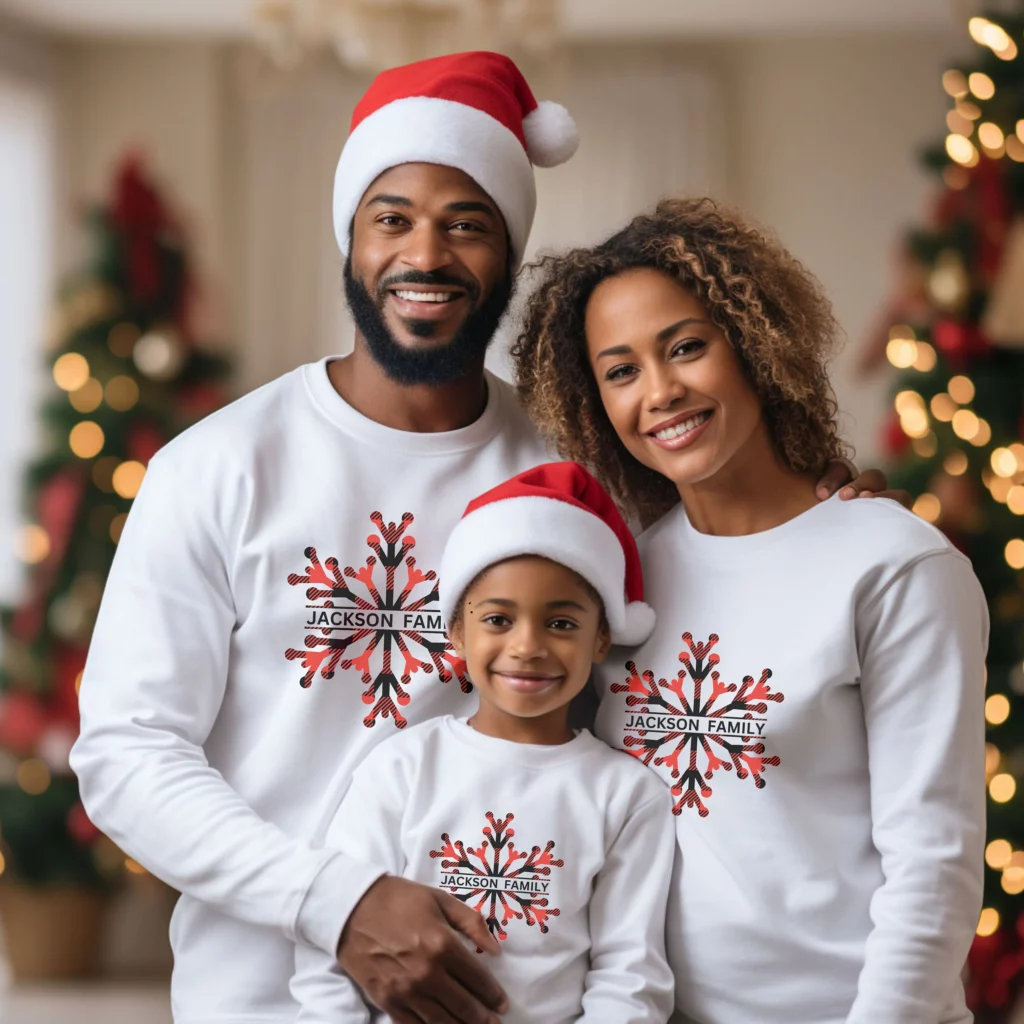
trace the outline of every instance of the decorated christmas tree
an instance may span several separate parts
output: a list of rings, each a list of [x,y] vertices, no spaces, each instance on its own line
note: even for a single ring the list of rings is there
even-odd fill
[[[910,233],[903,248],[897,291],[865,355],[868,364],[887,360],[900,370],[894,389],[894,410],[884,438],[894,462],[891,483],[916,495],[915,513],[938,525],[971,560],[989,601],[991,627],[986,698],[988,813],[984,902],[970,959],[969,998],[979,1021],[1005,1021],[1024,985],[1024,592],[1024,56],[1024,6],[1017,0],[1008,10],[970,19],[968,29],[974,44],[969,61],[945,71],[941,82],[951,101],[944,142],[925,154],[925,163],[942,181],[928,225]]]
[[[105,886],[125,867],[125,858],[95,830],[84,810],[67,759],[78,729],[77,692],[95,617],[119,536],[152,455],[172,436],[222,403],[225,363],[196,347],[190,326],[191,271],[181,231],[136,157],[121,166],[108,204],[87,214],[90,253],[85,267],[62,287],[47,354],[54,386],[41,411],[39,454],[26,471],[20,554],[27,566],[24,590],[17,604],[0,612],[0,864],[3,880],[38,886]]]

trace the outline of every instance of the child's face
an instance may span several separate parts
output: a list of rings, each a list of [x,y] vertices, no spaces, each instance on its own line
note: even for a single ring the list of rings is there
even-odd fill
[[[513,717],[534,719],[563,709],[586,684],[593,664],[606,658],[610,643],[600,606],[582,579],[565,567],[541,557],[522,556],[494,565],[476,580],[464,597],[461,619],[453,631],[451,640],[460,656],[466,659],[470,676],[482,700]]]

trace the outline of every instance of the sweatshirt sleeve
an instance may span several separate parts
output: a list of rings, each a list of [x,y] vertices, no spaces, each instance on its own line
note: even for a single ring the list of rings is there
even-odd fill
[[[163,452],[152,461],[121,536],[93,636],[80,693],[81,733],[70,758],[84,805],[94,823],[137,861],[174,888],[238,918],[277,929],[290,939],[301,938],[333,951],[349,912],[381,870],[313,847],[260,818],[207,761],[203,747],[220,710],[228,675],[230,641],[236,619],[230,583],[230,548],[223,525],[232,506],[245,510],[246,495],[231,493],[231,485],[206,486],[201,479],[187,479]],[[306,900],[314,880],[318,881],[318,900]]]
[[[872,923],[856,997],[846,1024],[877,1024],[878,1020],[904,1024],[936,1024],[949,998],[949,978],[958,978],[974,935],[981,904],[985,818],[983,701],[988,619],[984,596],[967,560],[950,550],[929,553],[904,568],[858,615],[857,626],[861,665],[861,690],[867,731],[873,840],[880,855],[884,880],[869,905]]]
[[[611,1020],[619,1024],[662,1024],[670,1018],[674,1002],[674,979],[665,952],[666,908],[676,852],[675,824],[668,790],[651,778],[657,792],[631,810],[607,854],[605,862],[596,879],[589,914],[591,938],[590,969],[586,977],[581,1024],[602,1024]]]
[[[351,783],[327,829],[325,839],[326,846],[356,860],[378,864],[390,874],[401,875],[406,868],[402,844],[402,822],[408,794],[400,763],[392,754],[391,742],[372,752],[354,774]],[[357,987],[343,971],[334,956],[300,942],[296,946],[295,969],[290,986],[292,996],[300,1007],[296,1024],[369,1024],[370,1012]]]

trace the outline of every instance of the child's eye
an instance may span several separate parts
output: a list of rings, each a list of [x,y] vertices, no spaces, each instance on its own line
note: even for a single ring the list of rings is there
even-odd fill
[[[570,619],[566,618],[559,618],[549,622],[549,628],[555,629],[557,631],[569,631],[577,629],[578,627],[577,623]]]
[[[482,617],[481,621],[486,625],[496,628],[506,628],[511,625],[511,621],[508,616],[498,613],[493,613]]]

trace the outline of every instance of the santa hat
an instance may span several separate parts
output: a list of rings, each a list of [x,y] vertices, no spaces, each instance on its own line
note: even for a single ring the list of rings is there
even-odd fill
[[[450,536],[443,555],[440,582],[441,612],[449,625],[467,587],[485,569],[505,559],[527,555],[541,556],[571,569],[593,586],[602,599],[613,643],[632,646],[647,640],[656,624],[654,610],[643,602],[642,570],[635,539],[609,495],[587,470],[573,461],[541,465],[516,476],[472,501]]]
[[[516,265],[522,260],[537,203],[532,166],[553,167],[570,159],[578,145],[577,125],[564,107],[548,101],[538,103],[514,61],[498,53],[469,52],[426,60],[386,71],[378,75],[354,110],[349,135],[336,169],[333,207],[335,234],[342,253],[348,255],[351,220],[366,190],[380,174],[394,166],[415,161],[457,167],[475,180],[497,204],[506,222]]]

